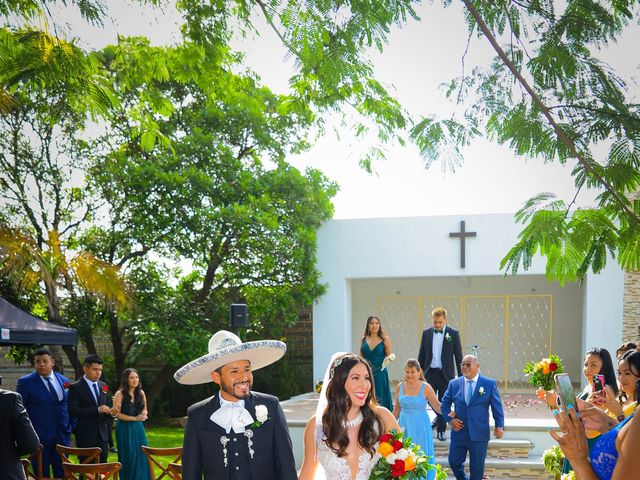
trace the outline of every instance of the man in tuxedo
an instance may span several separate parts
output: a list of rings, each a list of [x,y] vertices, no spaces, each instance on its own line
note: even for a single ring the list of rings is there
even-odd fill
[[[220,387],[219,393],[189,407],[184,439],[182,463],[184,480],[245,480],[296,480],[297,476],[291,442],[284,414],[277,398],[273,396],[252,391],[253,371],[275,362],[285,354],[286,346],[283,342],[269,340],[243,343],[234,333],[219,330],[209,341],[209,353],[189,363],[176,372],[174,376],[179,383],[188,384],[206,383],[212,380]]]
[[[70,436],[73,426],[68,413],[68,393],[67,389],[70,385],[69,379],[54,370],[55,362],[48,348],[40,348],[35,351],[34,356],[35,371],[19,379],[16,390],[22,397],[23,403],[43,446],[42,455],[42,470],[44,478],[49,478],[52,468],[55,479],[64,477],[60,458],[55,449],[56,444],[70,446]]]
[[[107,384],[99,380],[101,375],[103,362],[98,355],[93,354],[86,357],[83,363],[84,376],[69,387],[68,410],[71,417],[78,420],[74,430],[77,447],[101,447],[100,463],[107,462],[108,452],[109,419],[118,413],[118,409],[112,406],[112,402]]]
[[[0,477],[4,480],[25,480],[24,470],[19,456],[35,452],[39,446],[39,440],[30,420],[26,410],[23,405],[20,394],[6,390],[0,389]]]
[[[480,363],[474,355],[466,355],[461,363],[463,376],[450,381],[441,403],[441,412],[447,422],[451,423],[452,431],[448,459],[449,464],[457,480],[482,480],[488,444],[490,437],[489,414],[490,407],[494,421],[494,438],[502,438],[504,431],[504,421],[503,408],[496,381],[492,379],[479,374]],[[468,451],[469,457],[470,477],[465,476],[464,464]],[[451,414],[451,404],[455,405],[455,414]]]
[[[447,311],[441,307],[437,307],[432,312],[432,327],[428,328],[423,331],[418,358],[426,380],[432,387],[441,401],[449,381],[455,378],[455,370],[460,377],[460,365],[462,358],[462,350],[459,332],[451,327],[447,326]],[[438,440],[445,441],[446,422],[441,414],[437,414],[435,422]]]

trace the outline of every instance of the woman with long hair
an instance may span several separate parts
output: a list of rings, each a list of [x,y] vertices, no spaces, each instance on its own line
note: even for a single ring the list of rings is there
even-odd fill
[[[618,362],[617,378],[618,378],[619,391],[616,396],[612,389],[607,385],[605,394],[594,395],[593,402],[602,408],[605,408],[610,415],[620,421],[629,416],[636,408],[638,401],[636,387],[636,383],[639,378],[640,373],[640,352],[636,350],[629,350],[623,354]]]
[[[367,480],[378,459],[375,454],[375,446],[380,435],[393,429],[399,430],[399,425],[389,410],[378,406],[375,401],[372,385],[372,372],[369,363],[359,356],[351,353],[341,353],[333,356],[328,366],[316,414],[308,421],[304,435],[304,457],[300,475],[300,480],[313,480],[319,463],[324,468],[327,480]]]
[[[117,415],[116,432],[116,437],[118,448],[118,460],[122,465],[120,476],[121,480],[150,480],[150,474],[148,462],[141,449],[142,445],[147,446],[148,444],[143,424],[148,416],[146,397],[142,389],[138,372],[132,368],[126,368],[121,375],[121,385],[114,397],[114,406],[118,407],[119,411]]]
[[[428,402],[436,412],[440,414],[440,403],[434,390],[424,379],[419,361],[411,357],[404,365],[404,381],[398,384],[395,395],[395,407],[393,412],[406,436],[410,437],[413,442],[420,446],[424,453],[429,456],[429,463],[435,466],[435,455],[431,423],[426,408]],[[426,479],[431,480],[435,479],[436,472],[435,468],[428,471]]]
[[[360,354],[370,363],[373,373],[373,381],[376,399],[379,405],[380,405],[393,412],[393,404],[388,373],[383,363],[385,359],[392,354],[390,338],[383,331],[381,323],[377,316],[372,315],[367,318],[365,330],[362,338]]]

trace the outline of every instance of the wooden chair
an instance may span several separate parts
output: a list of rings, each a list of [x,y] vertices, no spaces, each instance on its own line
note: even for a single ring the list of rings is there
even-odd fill
[[[43,480],[42,463],[42,445],[40,445],[38,449],[31,455],[27,458],[21,459],[21,463],[22,463],[27,480]],[[30,465],[32,467],[32,471],[30,473],[29,469]],[[35,463],[35,467],[31,465]]]
[[[117,462],[113,462],[111,463],[76,464],[67,463],[63,463],[62,467],[65,475],[65,479],[72,480],[78,480],[82,479],[91,480],[107,480],[109,479],[118,480],[118,471],[120,471],[122,467],[121,463]]]
[[[74,455],[80,457],[84,457],[80,464],[96,464],[100,461],[101,447],[96,447],[80,448],[68,447],[63,445],[57,444],[56,449],[61,459],[61,463],[72,463],[69,456]]]
[[[173,473],[169,469],[169,464],[172,463],[176,464],[180,462],[182,455],[182,447],[166,448],[155,448],[144,446],[140,447],[146,456],[149,464],[151,478],[155,480],[160,480],[167,476],[167,479],[176,480],[176,478]],[[157,457],[175,457],[164,465],[158,461]],[[154,467],[159,469],[161,472],[157,477],[155,474]]]
[[[176,463],[171,463],[168,465],[168,469],[169,473],[173,476],[173,480],[182,480],[182,464]]]

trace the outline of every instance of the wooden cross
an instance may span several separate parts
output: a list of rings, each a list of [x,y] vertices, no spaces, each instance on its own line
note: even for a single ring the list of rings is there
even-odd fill
[[[449,233],[449,237],[459,237],[461,242],[461,268],[465,268],[465,241],[466,237],[476,237],[476,232],[465,232],[465,221],[460,221],[460,232],[453,232]]]

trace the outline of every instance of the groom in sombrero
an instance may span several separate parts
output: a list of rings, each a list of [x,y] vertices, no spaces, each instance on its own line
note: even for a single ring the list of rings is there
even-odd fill
[[[242,343],[237,335],[227,331],[218,331],[209,341],[209,353],[189,363],[178,370],[173,377],[181,384],[200,384],[212,381],[220,386],[219,393],[189,407],[184,439],[182,460],[184,480],[257,480],[293,480],[297,478],[291,442],[285,418],[278,399],[274,396],[251,391],[253,380],[253,371],[266,366],[280,359],[286,351],[286,345],[281,341],[269,340]]]

